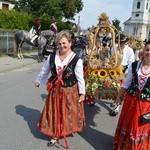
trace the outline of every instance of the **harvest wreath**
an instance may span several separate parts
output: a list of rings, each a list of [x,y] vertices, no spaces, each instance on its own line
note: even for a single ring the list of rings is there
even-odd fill
[[[88,55],[88,60],[87,69],[85,74],[86,90],[86,99],[96,98],[97,99],[115,99],[117,95],[122,83],[124,80],[125,76],[123,72],[123,69],[121,65],[122,56],[122,52],[121,52],[119,40],[118,40],[117,46],[118,44],[118,49],[116,49],[116,45],[115,41],[116,35],[117,33],[118,39],[120,38],[120,34],[114,26],[110,24],[109,19],[109,18],[106,13],[102,13],[99,17],[99,23],[92,33],[94,34],[90,47]],[[113,48],[113,54],[110,53]]]

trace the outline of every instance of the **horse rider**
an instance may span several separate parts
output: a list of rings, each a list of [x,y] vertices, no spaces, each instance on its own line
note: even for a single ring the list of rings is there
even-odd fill
[[[58,31],[57,23],[58,22],[54,19],[51,24],[50,26],[50,30],[54,32],[56,35]]]
[[[39,18],[35,20],[35,22],[32,27],[33,32],[31,33],[34,33],[34,36],[32,36],[31,43],[35,44],[34,43],[34,41],[37,37],[38,39],[39,34],[40,36],[41,30],[41,24],[42,20]]]

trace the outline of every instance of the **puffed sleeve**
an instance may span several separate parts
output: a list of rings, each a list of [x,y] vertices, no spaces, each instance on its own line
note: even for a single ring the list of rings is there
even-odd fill
[[[128,89],[128,88],[130,85],[132,81],[133,76],[132,73],[132,65],[130,65],[128,69],[128,73],[126,78],[122,85],[123,88]]]
[[[41,71],[39,72],[35,80],[35,82],[37,82],[41,84],[41,85],[45,85],[48,79],[49,74],[50,70],[50,54],[42,67]]]
[[[75,74],[78,81],[79,93],[80,94],[85,94],[85,83],[84,76],[83,67],[83,63],[81,59],[79,59],[76,65],[75,70]]]

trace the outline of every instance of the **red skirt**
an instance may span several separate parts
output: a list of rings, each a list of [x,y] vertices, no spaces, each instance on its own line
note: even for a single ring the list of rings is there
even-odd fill
[[[54,138],[58,138],[58,140],[61,136],[65,136],[76,132],[81,132],[83,128],[84,126],[85,128],[85,122],[84,107],[83,102],[79,103],[78,100],[79,100],[79,96],[77,84],[72,87],[68,87],[66,88],[54,86],[50,93],[48,94],[47,99],[40,118],[38,125],[39,128],[42,133],[52,137]]]
[[[150,150],[150,123],[143,125],[142,126],[139,120],[140,113],[138,101],[137,97],[131,97],[130,95],[126,94],[125,100],[123,104],[122,110],[120,115],[114,138],[113,150]],[[140,106],[142,109],[142,114],[146,114],[146,113],[150,112],[150,102],[146,102],[140,101]]]

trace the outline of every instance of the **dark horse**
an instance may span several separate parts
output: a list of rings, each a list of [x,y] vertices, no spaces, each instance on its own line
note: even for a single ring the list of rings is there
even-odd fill
[[[49,53],[53,51],[54,49],[54,45],[55,39],[56,37],[54,32],[50,30],[43,30],[37,39],[35,39],[34,43],[31,43],[31,36],[29,32],[24,30],[19,30],[21,31],[16,32],[14,36],[15,37],[16,49],[18,59],[24,58],[23,57],[21,50],[22,47],[24,42],[25,42],[30,45],[33,46],[37,47],[38,49],[38,62],[41,62],[43,60],[45,51],[49,51]],[[53,49],[48,50],[48,48],[52,48],[53,46]]]

